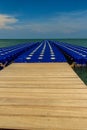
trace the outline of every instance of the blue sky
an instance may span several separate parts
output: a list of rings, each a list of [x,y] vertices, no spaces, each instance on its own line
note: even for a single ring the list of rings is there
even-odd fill
[[[87,0],[0,0],[0,38],[87,38]]]

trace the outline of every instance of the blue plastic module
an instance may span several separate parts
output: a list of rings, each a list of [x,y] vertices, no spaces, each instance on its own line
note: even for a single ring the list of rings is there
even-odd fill
[[[12,61],[13,63],[15,59],[20,55],[26,51],[30,48],[32,48],[32,47],[37,45],[37,43],[28,43],[30,44],[26,43],[28,44],[21,44],[14,46],[8,47],[0,48],[0,69],[4,68],[2,67],[9,65]]]
[[[63,52],[62,53],[66,55],[72,59],[73,59],[73,60],[76,64],[87,65],[87,48],[79,46],[73,45],[67,43],[61,42],[53,42],[55,41],[51,42],[59,49]]]
[[[8,65],[13,62],[18,63],[43,63],[48,62],[46,63],[51,62],[67,62],[67,57],[73,62],[77,63],[75,64],[87,65],[87,48],[79,46],[69,44],[69,43],[60,42],[56,41],[45,40],[41,42],[31,43],[20,44],[15,46],[0,48],[0,69],[4,68],[3,67]]]
[[[15,62],[22,63],[20,62],[24,62],[27,63],[25,62],[31,63],[38,62],[36,63],[41,62],[66,62],[66,60],[64,56],[58,48],[54,46],[55,45],[46,40],[45,40],[39,43],[35,46],[33,48],[29,48],[26,52],[19,56],[15,61]]]

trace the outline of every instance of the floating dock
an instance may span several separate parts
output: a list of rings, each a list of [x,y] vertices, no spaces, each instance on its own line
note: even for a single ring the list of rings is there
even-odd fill
[[[10,129],[37,130],[86,130],[87,128],[87,88],[85,85],[75,73],[72,69],[67,63],[18,63],[14,63],[4,69],[0,72],[0,128],[3,129]]]
[[[51,62],[49,63],[53,62],[53,63],[57,62],[57,63],[61,62],[65,63],[63,62],[69,62],[70,64],[74,64],[73,63],[78,66],[78,65],[83,66],[87,66],[87,48],[79,46],[73,45],[66,43],[54,41],[45,40],[41,42],[31,43],[20,44],[15,46],[14,46],[2,48],[0,48],[0,69],[2,69],[6,66],[7,66],[11,63],[13,62],[18,63],[46,63]]]
[[[14,130],[12,129],[29,130],[87,130],[87,87],[76,74],[67,62],[69,58],[69,60],[73,63],[79,64],[87,66],[87,48],[71,45],[66,43],[50,41],[46,40],[41,42],[21,44],[14,46],[10,47],[0,48],[0,69],[2,69],[0,72],[0,129],[7,129]],[[5,68],[5,66],[9,66]]]

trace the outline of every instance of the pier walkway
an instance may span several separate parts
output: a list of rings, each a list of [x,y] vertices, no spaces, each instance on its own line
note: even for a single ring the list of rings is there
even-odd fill
[[[81,80],[75,73],[67,63],[20,63],[14,63],[4,69],[0,72],[0,128],[11,129],[37,130],[87,130],[87,89],[85,85]]]

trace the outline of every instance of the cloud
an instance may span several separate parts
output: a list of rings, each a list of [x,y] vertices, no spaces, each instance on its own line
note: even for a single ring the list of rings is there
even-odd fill
[[[22,29],[20,30],[24,29],[29,30],[29,32],[41,33],[45,34],[43,33],[54,33],[52,32],[57,33],[55,32],[60,33],[73,33],[85,30],[87,30],[87,12],[86,10],[84,11],[68,12],[57,13],[55,16],[50,16],[52,17],[45,18],[41,20],[41,19],[37,21],[37,20],[26,22],[21,25],[16,26],[15,28]]]
[[[11,16],[7,15],[0,14],[0,29],[14,29],[12,25],[13,24],[15,24],[18,20],[15,18]]]
[[[69,37],[73,36],[74,37],[78,36],[79,37],[85,35],[86,38],[87,30],[87,10],[85,10],[83,11],[66,12],[60,12],[53,15],[49,17],[38,18],[38,17],[33,20],[27,19],[20,20],[20,16],[18,20],[16,17],[8,15],[0,15],[0,33],[3,30],[8,30],[4,32],[9,32],[9,35],[11,35],[13,34],[14,37],[14,34],[18,34],[18,36],[23,37],[21,36],[29,37],[27,36],[47,37],[53,37],[57,36],[61,37]]]

